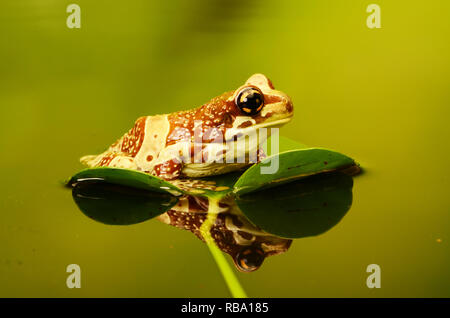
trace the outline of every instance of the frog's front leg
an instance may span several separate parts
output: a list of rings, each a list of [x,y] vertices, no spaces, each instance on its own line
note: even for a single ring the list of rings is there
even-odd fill
[[[266,158],[267,158],[267,156],[263,148],[261,147],[260,147],[257,152],[257,160],[258,164],[260,162]]]

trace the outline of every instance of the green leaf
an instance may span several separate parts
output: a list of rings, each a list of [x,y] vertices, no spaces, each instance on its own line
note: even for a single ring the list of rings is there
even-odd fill
[[[170,193],[175,195],[179,195],[183,193],[181,189],[164,180],[146,173],[134,170],[105,167],[97,167],[83,170],[73,176],[67,183],[68,185],[72,186],[80,182],[87,181],[102,181],[113,184],[116,184],[129,187],[163,193]]]
[[[244,215],[254,224],[270,234],[286,238],[298,238],[319,235],[329,230],[339,222],[351,207],[352,201],[352,190],[353,182],[352,177],[339,172],[328,174],[316,175],[280,186],[275,189],[268,189],[243,195],[236,198],[236,203]]]
[[[306,148],[308,149],[293,150],[281,153],[277,155],[270,156],[259,163],[252,166],[243,173],[234,186],[234,192],[241,195],[247,193],[280,185],[298,179],[320,173],[334,171],[340,169],[348,168],[355,165],[354,160],[340,153],[329,150],[317,148]],[[262,167],[269,167],[271,163],[275,163],[278,158],[278,168],[275,173],[265,174],[262,173]]]
[[[107,183],[103,181],[84,181],[76,184],[72,191],[72,195],[75,202],[81,211],[87,216],[101,223],[113,225],[129,225],[143,222],[159,215],[167,211],[178,202],[177,198],[168,193],[162,193],[154,192]]]

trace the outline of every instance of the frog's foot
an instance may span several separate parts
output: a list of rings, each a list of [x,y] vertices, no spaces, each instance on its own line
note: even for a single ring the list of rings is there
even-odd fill
[[[262,147],[258,149],[257,156],[257,163],[258,163],[265,159],[266,157],[267,159],[267,156],[264,151]]]
[[[171,180],[179,178],[181,173],[182,167],[182,162],[178,158],[174,158],[155,165],[153,170],[153,174],[163,179],[167,180]]]
[[[99,155],[93,155],[85,156],[80,159],[80,162],[90,167],[99,167],[106,166],[111,167],[128,169],[132,169],[136,170],[137,168],[134,158],[125,154],[120,153],[116,152],[106,152]]]
[[[95,165],[98,160],[99,155],[87,155],[80,158],[80,162],[85,165],[91,167],[95,166]]]

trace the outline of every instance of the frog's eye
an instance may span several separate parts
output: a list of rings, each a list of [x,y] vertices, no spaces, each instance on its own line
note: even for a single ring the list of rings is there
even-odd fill
[[[254,87],[248,87],[241,90],[238,94],[235,100],[235,104],[238,106],[241,111],[247,115],[254,115],[258,113],[263,108],[264,104],[264,97],[261,91]]]
[[[236,255],[235,262],[237,266],[241,271],[250,272],[255,270],[259,268],[263,262],[265,258],[264,252],[260,248],[254,247],[247,247],[242,250]]]

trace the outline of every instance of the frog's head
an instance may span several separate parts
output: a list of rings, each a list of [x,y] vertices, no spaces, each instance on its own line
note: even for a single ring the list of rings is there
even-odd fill
[[[281,126],[289,121],[293,115],[293,106],[289,97],[284,93],[275,89],[271,81],[264,74],[254,74],[248,79],[244,85],[235,90],[228,100],[229,102],[233,102],[237,115],[233,124],[233,128],[245,128],[254,125],[258,128],[265,127]]]
[[[196,110],[195,114],[187,114],[182,112],[179,117],[183,122],[188,118],[202,121],[204,127],[221,127],[225,130],[231,128],[235,129],[250,128],[262,128],[280,126],[290,121],[293,115],[293,106],[289,97],[281,91],[275,90],[270,80],[262,74],[254,74],[244,84],[234,91],[228,92],[216,97]],[[193,122],[186,124],[188,128],[193,127]]]
[[[188,140],[203,144],[201,152],[194,160],[202,161],[206,157],[209,162],[226,157],[226,163],[230,159],[238,159],[250,157],[249,162],[254,162],[259,147],[272,132],[272,129],[263,130],[259,128],[272,128],[279,127],[290,121],[293,115],[293,106],[289,97],[284,93],[275,89],[270,80],[262,74],[253,74],[244,84],[233,91],[227,92],[212,99],[198,108],[192,110],[173,113],[168,116],[170,127],[166,144],[171,145],[180,141]],[[198,167],[191,165],[191,167],[185,167],[182,173],[194,175],[193,171],[188,172],[188,168],[197,169],[194,174],[199,174],[198,169],[206,169],[204,173],[210,175],[214,172],[212,167],[202,165]],[[245,142],[250,137],[257,142]],[[186,158],[192,159],[192,155],[185,155]],[[222,164],[219,173],[224,173]],[[213,174],[219,174],[216,170]]]

